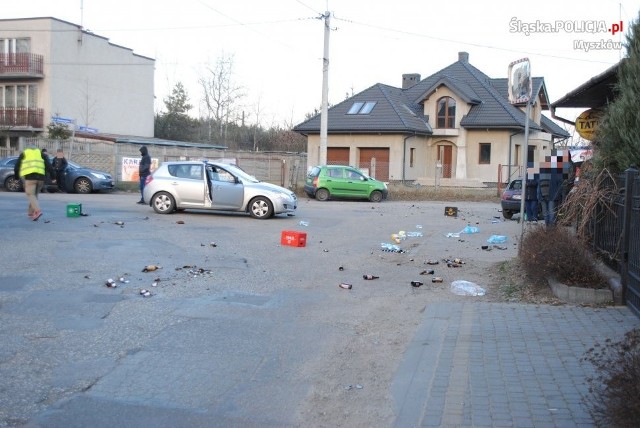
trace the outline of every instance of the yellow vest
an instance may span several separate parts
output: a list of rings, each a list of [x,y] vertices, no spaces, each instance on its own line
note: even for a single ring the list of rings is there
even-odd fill
[[[36,148],[29,148],[24,150],[23,154],[23,158],[21,162],[20,169],[20,177],[24,177],[29,174],[35,173],[45,175],[45,164],[42,158],[42,154],[40,150]]]

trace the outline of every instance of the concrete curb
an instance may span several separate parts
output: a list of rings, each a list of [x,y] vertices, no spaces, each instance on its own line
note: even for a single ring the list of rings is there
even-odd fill
[[[595,289],[579,287],[569,286],[558,281],[552,278],[548,278],[548,280],[554,295],[560,299],[569,303],[599,304],[610,303],[614,301],[614,292],[610,289]]]

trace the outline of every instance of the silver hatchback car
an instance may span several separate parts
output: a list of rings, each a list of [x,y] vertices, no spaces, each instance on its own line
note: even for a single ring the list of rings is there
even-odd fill
[[[162,163],[147,179],[143,192],[144,200],[148,202],[157,213],[166,214],[179,210],[191,209],[248,212],[253,218],[266,219],[276,214],[293,214],[297,208],[297,196],[289,190],[273,184],[261,182],[235,165],[208,161],[175,161]]]

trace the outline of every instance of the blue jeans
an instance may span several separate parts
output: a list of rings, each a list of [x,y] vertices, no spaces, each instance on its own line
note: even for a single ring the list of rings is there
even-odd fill
[[[537,218],[538,212],[538,201],[534,199],[535,200],[526,200],[525,203],[525,209],[527,221],[536,221],[539,219]]]
[[[142,177],[142,175],[139,179],[139,187],[141,195],[141,201],[144,201],[143,195],[143,191],[145,186],[145,183],[147,176]]]
[[[542,200],[540,203],[542,208],[542,212],[544,219],[546,225],[554,225],[556,221],[556,201],[552,200],[551,201]]]

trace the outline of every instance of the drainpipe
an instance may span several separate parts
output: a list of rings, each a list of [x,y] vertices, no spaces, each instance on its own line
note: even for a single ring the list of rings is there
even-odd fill
[[[402,179],[404,185],[404,183],[406,178],[405,173],[406,175],[406,150],[407,140],[413,137],[413,135],[412,135],[405,137],[403,140],[403,153],[402,172]]]
[[[513,137],[523,132],[519,131],[515,133],[510,135],[509,140],[508,161],[508,168],[509,166],[508,173],[508,183],[511,179],[512,170],[511,172],[512,161],[512,137]]]

